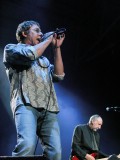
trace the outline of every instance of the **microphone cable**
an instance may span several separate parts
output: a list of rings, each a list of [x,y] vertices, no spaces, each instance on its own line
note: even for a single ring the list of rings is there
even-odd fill
[[[47,108],[46,106],[44,117],[43,115],[42,121],[40,125],[39,130],[40,132],[43,122],[44,118],[45,120],[46,115],[50,100],[52,91],[52,82],[53,84],[51,76],[52,72],[51,74],[52,71],[50,69],[50,76],[49,74],[50,78],[50,91],[48,99]],[[43,41],[52,35],[54,35],[56,33],[59,38],[59,35],[63,34],[66,30],[67,29],[63,28],[58,29],[57,27],[56,31],[55,31],[52,33],[46,36],[45,33],[43,36],[41,40],[41,43]],[[37,140],[34,152],[34,156],[37,148],[37,147],[39,139],[38,133],[37,135],[38,136]],[[39,59],[38,61],[39,65],[43,68],[47,68],[51,65],[50,64],[49,62],[48,66],[45,67],[40,64]]]
[[[47,109],[48,109],[49,103],[50,102],[51,94],[52,93],[52,84],[53,82],[52,82],[52,78],[51,78],[51,70],[50,70],[50,74],[49,77],[50,77],[50,93],[49,93],[48,102],[47,102],[47,106],[45,110],[44,116],[42,117],[42,121],[39,127],[39,133],[41,130],[42,125],[47,113]],[[37,133],[38,138],[37,138],[36,146],[35,145],[34,156],[36,152],[37,146],[38,145],[38,142],[40,137],[38,135],[40,135]],[[41,64],[39,63],[41,67],[43,67],[43,68],[48,68],[50,66],[50,64],[46,67],[41,66]],[[38,132],[36,131],[36,132]],[[39,110],[38,110],[39,111]]]

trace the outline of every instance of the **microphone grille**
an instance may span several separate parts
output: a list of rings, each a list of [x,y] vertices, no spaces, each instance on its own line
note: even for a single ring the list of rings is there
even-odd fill
[[[108,108],[107,106],[106,111],[109,111],[109,107]]]

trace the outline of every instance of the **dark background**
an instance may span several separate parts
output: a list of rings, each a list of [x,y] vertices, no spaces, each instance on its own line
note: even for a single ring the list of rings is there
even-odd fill
[[[62,27],[66,28],[66,38],[61,48],[65,69],[65,80],[59,84],[55,84],[56,89],[61,112],[59,114],[59,119],[61,130],[61,139],[63,151],[63,160],[67,160],[69,157],[71,146],[72,133],[75,126],[80,123],[87,123],[91,114],[100,114],[103,118],[104,123],[102,129],[100,130],[101,136],[101,150],[108,154],[120,154],[120,126],[119,122],[120,112],[110,111],[111,112],[106,111],[106,107],[113,107],[115,106],[120,107],[120,95],[119,60],[120,44],[119,46],[120,28],[120,0],[83,0],[79,1],[65,0],[35,0],[37,1],[29,0],[23,0],[19,1],[15,0],[1,0],[0,5],[0,156],[10,156],[13,149],[16,143],[16,133],[13,119],[9,103],[10,99],[9,94],[9,83],[5,73],[5,69],[2,62],[3,56],[3,50],[6,44],[11,43],[17,43],[15,36],[16,29],[19,23],[25,20],[34,20],[39,22],[43,33],[55,30]],[[53,56],[50,47],[45,54],[52,62]],[[39,143],[35,154],[42,154]]]

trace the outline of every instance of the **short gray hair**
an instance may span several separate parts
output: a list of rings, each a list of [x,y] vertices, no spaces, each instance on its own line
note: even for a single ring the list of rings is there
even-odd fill
[[[91,122],[98,119],[99,118],[101,118],[102,119],[100,115],[96,114],[94,115],[92,115],[89,120],[89,124],[91,124]]]

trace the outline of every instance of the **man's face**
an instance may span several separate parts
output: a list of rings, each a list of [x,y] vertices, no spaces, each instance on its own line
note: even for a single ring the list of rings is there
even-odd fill
[[[35,25],[31,26],[31,28],[29,30],[28,35],[27,33],[25,43],[28,44],[32,45],[33,46],[41,42],[41,39],[43,35],[40,28],[36,25]]]
[[[99,128],[100,130],[103,123],[102,119],[100,118],[99,118],[93,121],[92,122],[91,128],[95,131],[97,131]]]

